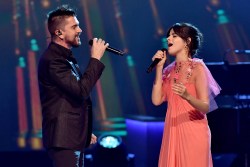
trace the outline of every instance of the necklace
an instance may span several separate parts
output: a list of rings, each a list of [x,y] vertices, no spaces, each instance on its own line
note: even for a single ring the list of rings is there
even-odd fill
[[[174,70],[174,74],[173,79],[174,79],[174,83],[178,83],[177,82],[180,78],[181,75],[184,75],[184,77],[186,80],[187,81],[192,75],[193,64],[192,59],[187,60],[189,61],[181,62],[175,62]],[[181,74],[181,69],[183,68],[187,68],[187,70],[182,73]]]

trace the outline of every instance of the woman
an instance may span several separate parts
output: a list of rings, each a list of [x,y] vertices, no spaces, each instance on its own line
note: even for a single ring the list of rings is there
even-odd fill
[[[156,52],[152,59],[159,58],[162,60],[156,65],[156,74],[154,84],[152,90],[152,101],[154,105],[159,105],[166,101],[168,104],[165,124],[161,148],[158,166],[161,167],[212,167],[212,160],[210,148],[211,144],[211,136],[206,115],[209,111],[216,109],[216,104],[213,100],[213,98],[220,93],[220,87],[213,78],[207,67],[201,59],[193,58],[197,52],[201,45],[202,39],[202,35],[196,27],[188,23],[176,23],[167,31],[168,50],[168,54],[175,56],[175,61],[169,65],[163,70],[163,67],[166,60],[166,52],[160,50]]]

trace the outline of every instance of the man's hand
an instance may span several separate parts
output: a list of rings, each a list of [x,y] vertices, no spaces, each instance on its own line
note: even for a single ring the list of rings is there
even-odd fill
[[[95,144],[97,141],[97,137],[93,134],[92,133],[91,140],[90,144]]]
[[[105,41],[100,38],[99,39],[95,38],[94,37],[93,42],[91,49],[91,57],[100,60],[104,54],[104,53],[106,49],[109,45],[109,43],[105,43]]]

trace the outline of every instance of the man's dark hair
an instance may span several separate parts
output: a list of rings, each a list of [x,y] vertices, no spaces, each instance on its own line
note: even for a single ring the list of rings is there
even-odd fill
[[[76,16],[76,14],[75,10],[69,7],[69,5],[63,5],[58,7],[56,7],[58,8],[54,10],[49,12],[47,15],[47,23],[48,29],[51,35],[51,36],[55,35],[55,30],[59,29],[62,24],[65,24],[63,23],[65,18],[69,17]]]

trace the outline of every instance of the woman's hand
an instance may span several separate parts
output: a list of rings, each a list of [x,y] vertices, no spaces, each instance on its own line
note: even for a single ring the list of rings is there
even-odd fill
[[[174,83],[172,87],[173,92],[178,95],[180,96],[188,102],[195,108],[199,111],[203,113],[204,114],[208,113],[209,111],[209,101],[206,101],[198,99],[194,97],[188,93],[185,85],[181,83]]]
[[[188,100],[189,99],[188,96],[189,98],[189,93],[187,91],[186,86],[182,83],[175,83],[172,85],[172,89],[174,93],[182,97],[183,99]]]
[[[166,51],[158,50],[152,58],[152,62],[153,61],[157,58],[162,60],[157,64],[157,67],[162,66],[163,66],[167,58],[166,55]]]

